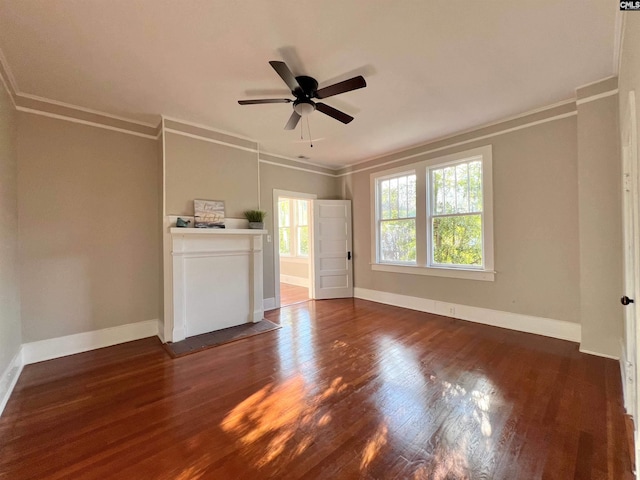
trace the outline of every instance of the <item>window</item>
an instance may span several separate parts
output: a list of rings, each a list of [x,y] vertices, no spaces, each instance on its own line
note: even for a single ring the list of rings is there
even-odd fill
[[[429,168],[429,189],[431,193],[430,209],[428,221],[430,246],[430,264],[440,266],[462,266],[483,267],[482,244],[482,158],[476,158],[451,165]]]
[[[287,198],[279,198],[278,203],[279,227],[279,249],[280,255],[292,257],[308,257],[309,253],[309,201]]]
[[[380,262],[412,264],[416,264],[416,173],[410,173],[378,179],[377,187],[379,192],[378,199],[378,218],[379,258]]]
[[[491,146],[481,148],[420,162],[403,168],[372,174],[372,210],[374,214],[374,226],[372,230],[372,269],[385,271],[486,280],[494,280],[493,263],[492,174]]]

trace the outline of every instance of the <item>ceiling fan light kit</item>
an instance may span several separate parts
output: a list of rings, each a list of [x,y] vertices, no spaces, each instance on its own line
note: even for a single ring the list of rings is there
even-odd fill
[[[299,115],[303,117],[311,113],[316,110],[316,104],[311,101],[306,101],[295,101],[293,107],[295,112]]]
[[[269,61],[270,64],[287,85],[295,97],[295,101],[287,98],[271,99],[239,100],[240,105],[279,103],[293,103],[293,112],[285,127],[286,131],[295,129],[301,117],[307,116],[316,110],[345,124],[349,123],[355,118],[343,112],[321,102],[315,102],[311,99],[324,99],[339,94],[366,87],[366,81],[361,75],[323,88],[318,89],[318,83],[314,78],[307,76],[295,76],[284,62],[278,61]]]

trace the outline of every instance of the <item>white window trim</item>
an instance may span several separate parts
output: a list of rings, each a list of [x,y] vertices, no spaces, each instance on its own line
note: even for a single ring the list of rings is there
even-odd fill
[[[371,269],[376,271],[488,281],[495,281],[494,259],[493,206],[492,156],[492,145],[482,147],[433,158],[401,167],[370,174],[371,236]],[[431,241],[428,234],[429,209],[427,190],[429,181],[427,174],[430,167],[459,162],[477,156],[482,156],[483,192],[483,254],[484,268],[452,266],[428,265],[427,254]],[[404,173],[410,174],[415,172],[417,178],[416,195],[416,264],[379,262],[379,247],[377,223],[379,217],[377,195],[377,182],[382,179],[400,175]]]
[[[416,170],[412,168],[403,167],[385,171],[384,174],[375,176],[372,182],[374,192],[373,193],[373,198],[374,204],[372,210],[374,213],[373,228],[374,234],[374,243],[373,247],[375,250],[373,255],[379,265],[395,265],[410,266],[414,267],[418,263],[410,262],[399,262],[393,263],[380,261],[380,252],[379,233],[378,222],[380,221],[379,214],[380,203],[377,197],[377,185],[379,181],[391,178],[399,177],[405,175],[417,175]],[[417,210],[416,212],[416,217],[410,217],[399,219],[400,220],[414,219],[417,223]]]

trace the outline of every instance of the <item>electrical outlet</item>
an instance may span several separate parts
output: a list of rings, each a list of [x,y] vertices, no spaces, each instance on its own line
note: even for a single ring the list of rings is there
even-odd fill
[[[449,314],[452,316],[456,315],[455,314],[455,307],[451,306],[450,308],[449,306]]]
[[[267,235],[267,243],[271,243],[271,235]]]

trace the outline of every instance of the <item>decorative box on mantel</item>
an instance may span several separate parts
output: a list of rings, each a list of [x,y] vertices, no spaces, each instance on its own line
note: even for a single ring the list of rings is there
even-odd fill
[[[172,341],[176,342],[189,337],[250,322],[257,322],[263,319],[263,236],[268,230],[235,229],[170,228],[171,239],[173,312]]]

